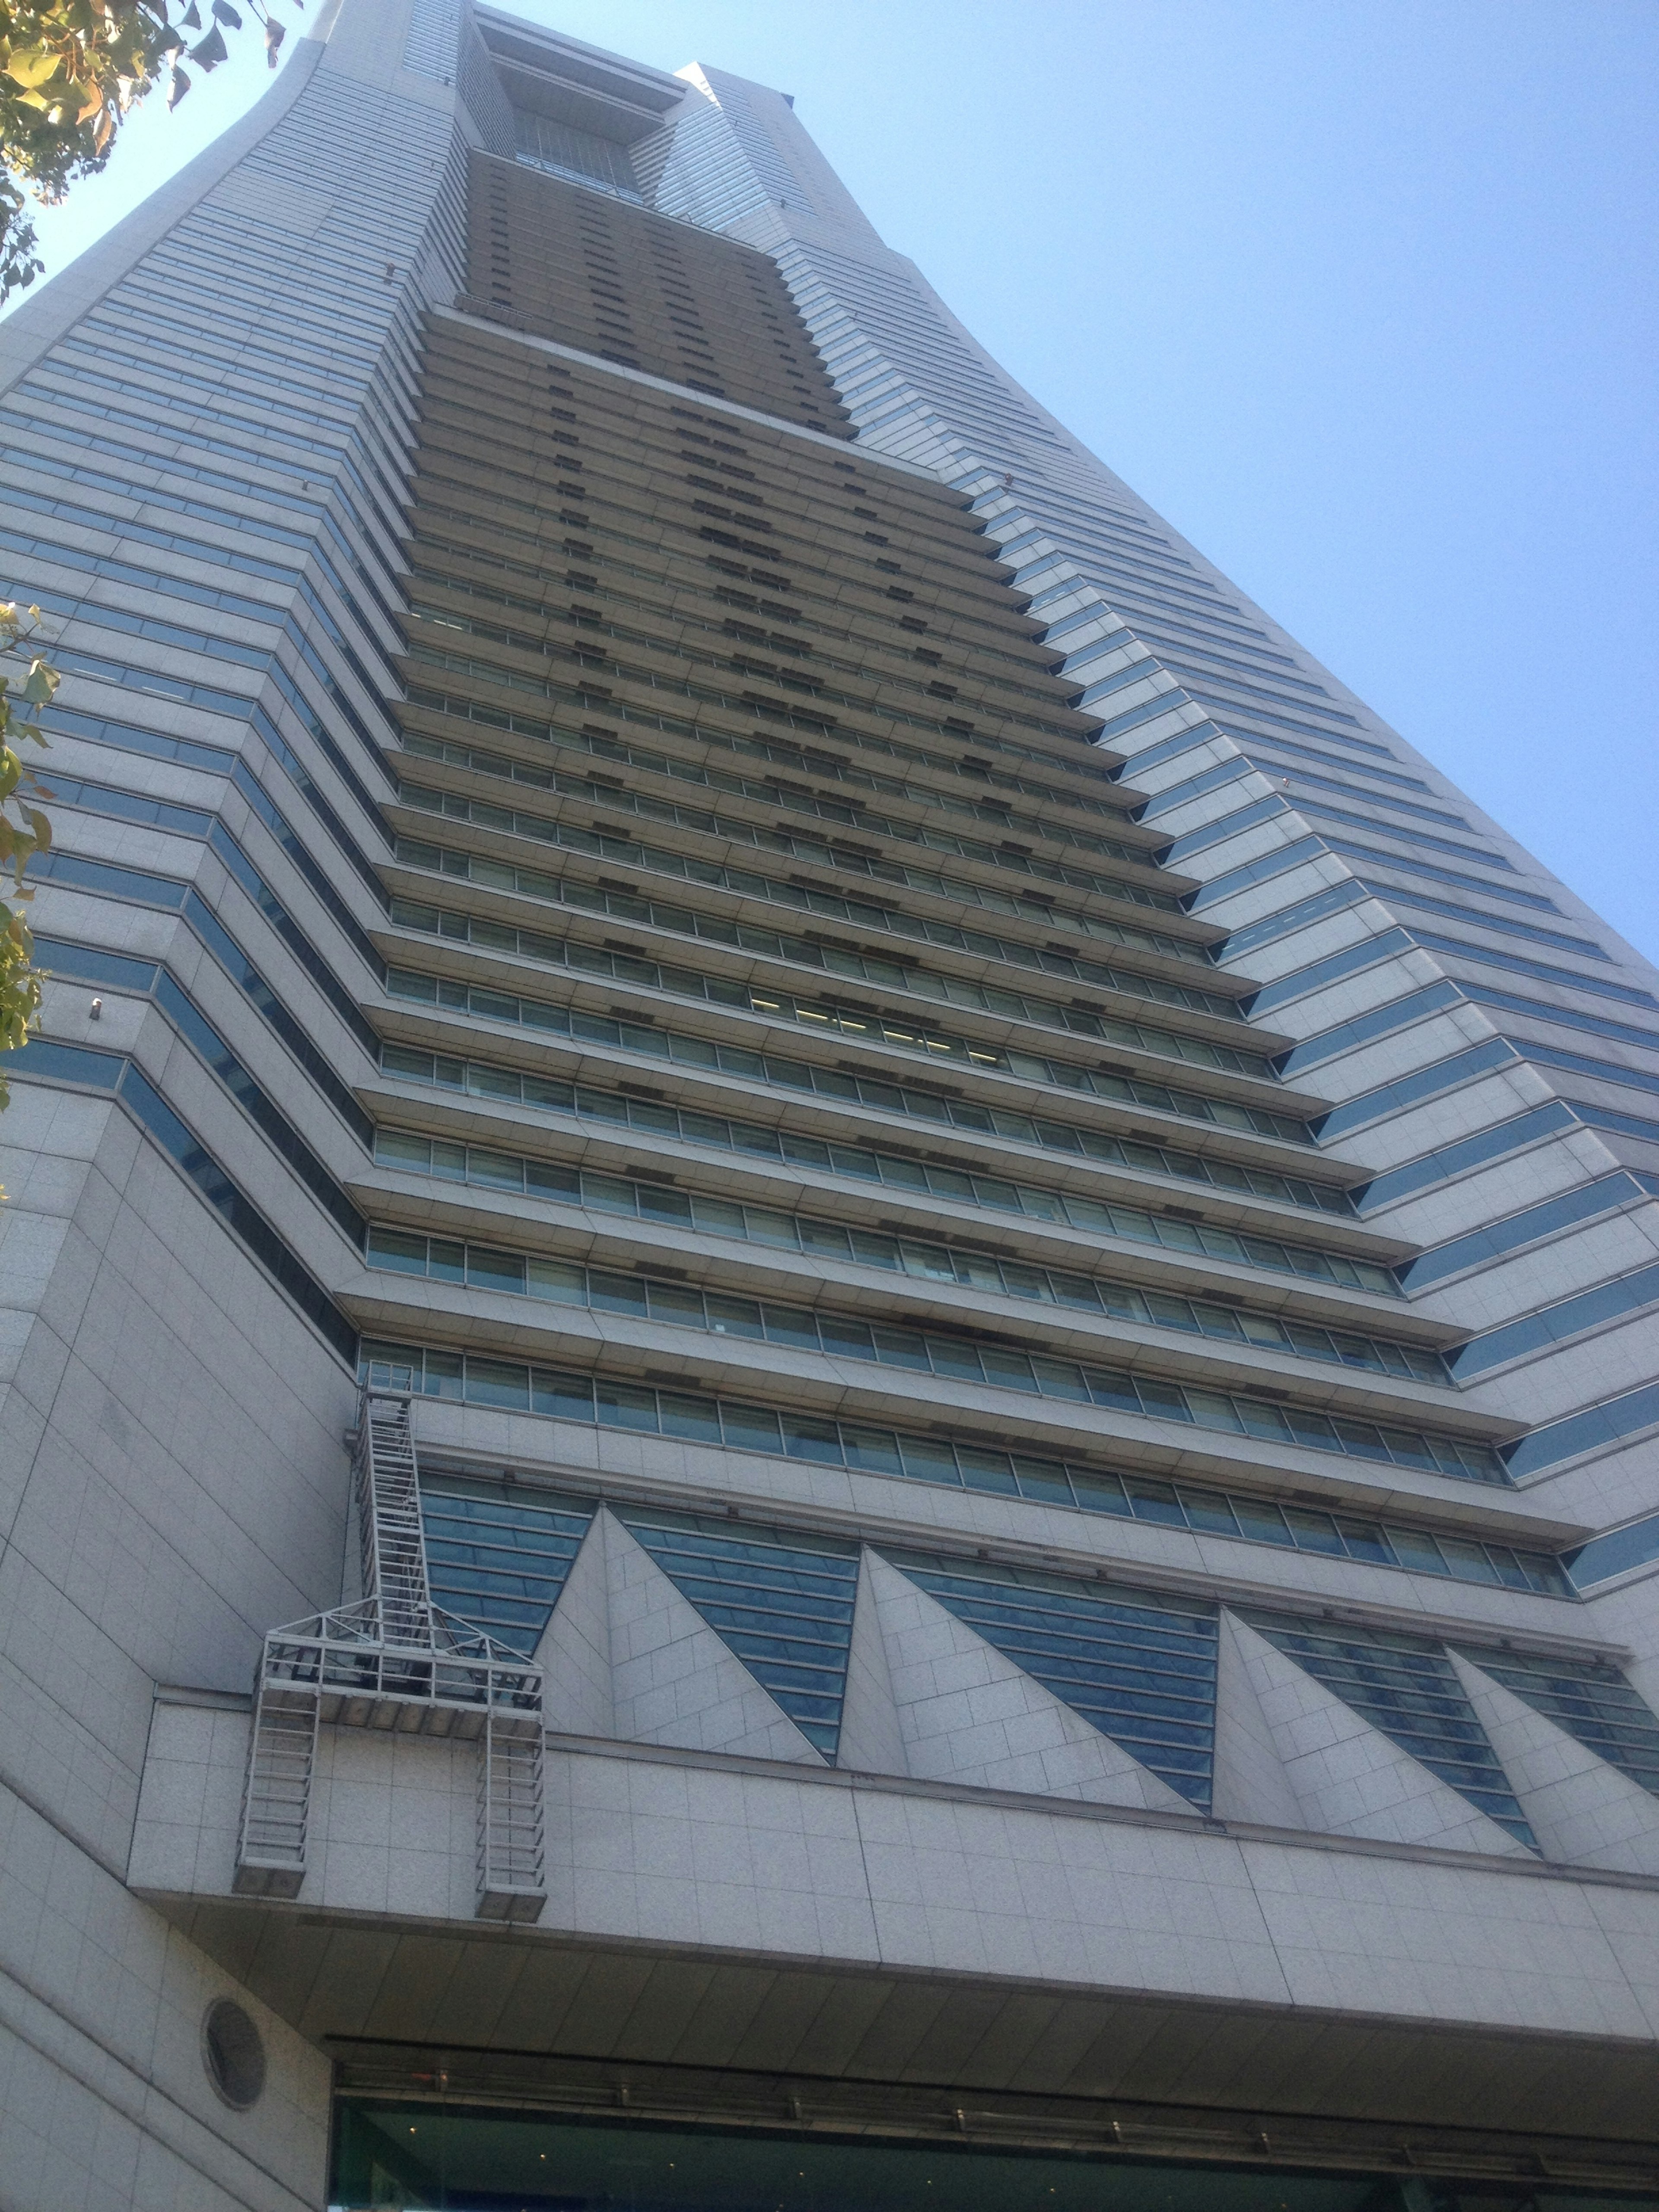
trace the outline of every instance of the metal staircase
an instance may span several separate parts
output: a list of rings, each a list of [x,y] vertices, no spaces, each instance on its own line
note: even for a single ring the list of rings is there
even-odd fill
[[[410,1397],[364,1387],[361,1398],[353,1472],[365,1594],[359,1601],[269,1632],[256,1676],[253,1720],[233,1887],[240,1894],[295,1898],[305,1877],[309,1810],[320,1724],[475,1741],[478,1743],[477,1913],[482,1918],[533,1922],[545,1905],[543,1671],[430,1601]]]

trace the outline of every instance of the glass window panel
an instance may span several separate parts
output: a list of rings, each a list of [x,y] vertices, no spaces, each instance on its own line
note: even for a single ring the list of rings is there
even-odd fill
[[[529,1369],[516,1364],[485,1359],[468,1355],[465,1368],[465,1395],[472,1402],[514,1410],[529,1410],[531,1400]]]
[[[465,1246],[459,1243],[434,1238],[428,1241],[427,1273],[431,1279],[459,1284],[465,1281],[466,1272],[466,1254]]]
[[[1337,1516],[1337,1526],[1350,1555],[1371,1564],[1395,1565],[1395,1555],[1383,1531],[1379,1525]]]
[[[823,1464],[842,1465],[844,1460],[837,1425],[832,1420],[817,1419],[805,1415],[786,1413],[781,1419],[785,1449],[788,1456],[806,1459]]]
[[[661,1433],[665,1435],[718,1446],[722,1441],[719,1407],[714,1400],[663,1390],[657,1393]]]
[[[704,1302],[708,1326],[714,1333],[736,1335],[752,1340],[763,1340],[765,1334],[759,1303],[712,1291],[705,1295]]]
[[[1278,1506],[1269,1501],[1234,1494],[1231,1501],[1241,1533],[1250,1540],[1285,1546],[1291,1545],[1293,1540]]]
[[[926,1340],[920,1333],[886,1327],[877,1327],[872,1331],[878,1357],[883,1363],[930,1373],[932,1365]]]
[[[959,1447],[956,1455],[963,1484],[969,1488],[1005,1494],[1018,1494],[1019,1486],[1007,1455],[1000,1452]]]
[[[1177,1493],[1172,1486],[1147,1478],[1123,1477],[1125,1491],[1136,1518],[1170,1526],[1184,1526],[1186,1517]]]
[[[906,1474],[918,1480],[961,1486],[961,1477],[953,1448],[949,1443],[906,1436],[900,1439]]]
[[[607,1382],[602,1379],[595,1383],[595,1395],[599,1423],[605,1425],[653,1432],[659,1427],[656,1394],[653,1389]]]
[[[1346,1546],[1329,1515],[1286,1504],[1282,1510],[1297,1547],[1332,1556],[1343,1556]]]
[[[527,1289],[531,1296],[564,1304],[580,1305],[586,1304],[586,1270],[572,1263],[532,1258],[526,1265]]]
[[[810,1352],[820,1350],[820,1339],[816,1318],[809,1310],[768,1302],[763,1306],[766,1340]]]
[[[648,1287],[644,1279],[592,1269],[588,1275],[588,1300],[594,1310],[645,1318],[648,1311]]]
[[[841,1431],[846,1464],[861,1470],[897,1476],[905,1473],[896,1439],[890,1432],[842,1423]]]
[[[1073,1492],[1064,1467],[1053,1463],[1018,1455],[1012,1461],[1021,1496],[1034,1501],[1070,1507],[1074,1503]]]
[[[675,1325],[702,1328],[706,1325],[702,1295],[694,1285],[678,1285],[653,1280],[648,1284],[649,1314],[652,1320]]]
[[[776,1414],[764,1409],[722,1403],[720,1409],[726,1443],[729,1448],[777,1454],[782,1449]]]
[[[497,1291],[522,1293],[526,1285],[526,1261],[521,1255],[473,1246],[467,1250],[466,1279],[471,1285]]]
[[[1119,1478],[1110,1474],[1087,1474],[1070,1469],[1072,1485],[1077,1504],[1085,1510],[1110,1514],[1121,1517],[1128,1516],[1132,1510]]]
[[[1182,1484],[1178,1493],[1188,1525],[1195,1530],[1235,1537],[1241,1533],[1229,1499],[1224,1494],[1188,1488]]]

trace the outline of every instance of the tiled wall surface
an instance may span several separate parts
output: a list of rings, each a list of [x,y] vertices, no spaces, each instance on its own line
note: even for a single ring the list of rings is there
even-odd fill
[[[524,2040],[510,2004],[366,1975],[350,1942],[415,1946],[473,1927],[473,1751],[325,1732],[299,1909],[228,1904],[254,1658],[267,1629],[349,1596],[346,1453],[359,1370],[414,1393],[435,1585],[547,1666],[552,1782],[543,1929],[498,1933],[527,1990],[562,1942],[880,1977],[965,1975],[988,2006],[1032,1984],[1542,2039],[1608,2052],[1604,2135],[1640,2130],[1627,2063],[1653,2042],[1659,1658],[1652,1601],[1659,978],[1018,391],[860,216],[781,96],[708,68],[674,80],[441,0],[345,0],[245,123],[0,327],[3,593],[37,603],[64,681],[50,717],[57,834],[32,915],[52,981],[1,1129],[7,1414],[0,1456],[0,2200],[21,2205],[322,2203],[330,2032]],[[266,2039],[268,2088],[246,2112],[214,2096],[198,2049],[207,2002],[240,1990]],[[1493,2124],[1532,2127],[1519,2062],[1488,2070]]]

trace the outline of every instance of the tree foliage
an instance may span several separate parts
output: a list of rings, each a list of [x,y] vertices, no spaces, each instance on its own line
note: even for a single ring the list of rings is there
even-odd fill
[[[0,930],[0,1052],[23,1044],[38,1018],[41,997],[40,981],[33,966],[33,941],[25,915],[32,894],[23,881],[28,860],[51,846],[51,824],[36,801],[52,795],[39,781],[19,748],[25,744],[44,747],[47,741],[33,717],[34,710],[50,702],[59,681],[58,673],[29,649],[39,609],[22,613],[15,604],[0,605],[0,661],[13,664],[0,669],[0,864],[11,871],[11,891],[0,899],[4,929]],[[0,1107],[9,1102],[4,1077],[0,1073]]]
[[[201,0],[209,10],[205,25],[197,0],[0,0],[0,300],[32,282],[41,268],[25,195],[50,205],[63,198],[75,179],[104,166],[123,118],[160,83],[167,83],[168,106],[174,106],[191,88],[188,62],[206,74],[228,57],[223,31],[242,29],[242,15],[230,0]],[[242,0],[264,29],[268,61],[273,69],[286,32],[263,0]]]

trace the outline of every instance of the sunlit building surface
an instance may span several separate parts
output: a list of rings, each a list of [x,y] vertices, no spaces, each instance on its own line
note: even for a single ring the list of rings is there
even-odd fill
[[[63,684],[48,714],[56,842],[32,875],[46,1007],[3,1121],[9,1388],[0,1492],[0,2207],[647,2208],[650,2210],[1565,2212],[1659,2194],[1659,975],[1012,383],[859,211],[781,94],[706,67],[669,76],[459,0],[344,0],[243,122],[0,327],[3,595],[37,604]]]

